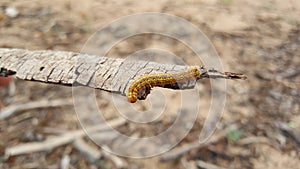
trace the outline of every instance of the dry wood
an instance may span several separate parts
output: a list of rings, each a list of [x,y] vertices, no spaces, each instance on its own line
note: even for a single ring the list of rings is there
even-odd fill
[[[71,160],[69,155],[64,155],[61,160],[60,168],[63,169],[69,169],[70,167],[70,162]]]
[[[75,140],[84,136],[86,132],[82,129],[78,129],[80,130],[71,131],[66,133],[62,135],[49,138],[42,142],[34,142],[21,144],[11,147],[6,148],[5,153],[5,157],[7,157],[29,153],[41,151],[53,150],[52,149],[57,147],[71,142]],[[84,129],[90,133],[95,132],[93,133],[97,132],[110,129],[107,124],[101,124],[94,126]],[[108,122],[109,126],[116,127],[125,124],[126,120],[119,118],[121,119],[115,119]]]
[[[204,161],[200,160],[199,160],[196,162],[199,167],[207,169],[226,169],[226,168],[218,166],[214,164],[208,163]]]
[[[188,161],[184,158],[181,158],[180,163],[181,161],[182,166],[186,169],[198,169],[197,164],[196,165],[195,161],[191,160],[192,161]]]
[[[174,149],[162,155],[160,159],[162,161],[167,161],[174,160],[189,152],[190,151],[204,147],[217,142],[221,139],[225,137],[229,130],[236,129],[239,127],[237,126],[233,124],[234,125],[229,126],[222,131],[213,135],[207,142],[200,144],[199,141],[194,142],[183,146],[181,147],[174,148]]]
[[[238,140],[240,141],[235,142],[240,145],[256,144],[259,143],[266,143],[266,144],[270,143],[270,141],[267,137],[261,136],[252,136],[248,137]]]
[[[39,108],[50,107],[57,107],[69,105],[73,105],[71,104],[73,103],[71,99],[58,99],[56,100],[43,100],[30,102],[22,104],[14,104],[4,108],[0,111],[0,120],[7,118],[18,112],[26,110]]]
[[[116,59],[92,55],[70,52],[45,50],[33,51],[18,49],[12,49],[0,48],[0,76],[6,76],[14,74],[17,78],[25,80],[38,81],[48,83],[53,83],[65,85],[81,85],[113,92],[125,95],[131,82],[141,76],[153,73],[164,73],[185,70],[191,66],[174,65],[145,61],[136,61],[132,60]],[[246,77],[242,74],[227,72],[223,73],[215,70],[214,69],[208,70],[203,67],[199,66],[198,67],[202,74],[200,78],[216,78],[239,79],[245,79]],[[195,85],[195,79],[179,85],[179,89],[193,88]]]
[[[79,138],[75,140],[73,144],[75,148],[79,150],[82,153],[86,155],[91,162],[93,162],[100,159],[102,155],[100,150],[96,149],[98,148],[93,147],[84,141],[83,138]]]
[[[122,159],[115,155],[111,153],[106,152],[108,151],[103,151],[103,155],[107,158],[112,160],[111,161],[115,164],[116,168],[127,168],[128,164]],[[103,147],[105,150],[109,150],[109,146],[108,148],[105,144]]]
[[[216,135],[218,136],[214,136],[210,141],[203,144],[201,144],[197,141],[193,143],[185,145],[186,146],[179,147],[172,150],[166,153],[161,156],[160,160],[165,162],[166,161],[174,160],[180,157],[186,153],[187,153],[192,150],[198,149],[202,147],[204,147],[210,144],[212,144],[216,142],[220,139],[223,138],[224,135]]]
[[[275,122],[276,127],[277,127],[286,135],[292,139],[294,143],[296,148],[299,150],[300,150],[300,132],[299,128],[293,128],[286,123],[282,122]]]

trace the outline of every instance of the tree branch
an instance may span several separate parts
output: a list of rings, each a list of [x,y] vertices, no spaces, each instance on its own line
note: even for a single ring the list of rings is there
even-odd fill
[[[186,70],[190,68],[190,66],[164,64],[147,61],[141,61],[118,59],[104,57],[92,55],[71,52],[44,50],[31,51],[20,49],[12,49],[0,48],[0,76],[7,76],[15,74],[17,78],[25,80],[36,81],[48,83],[54,83],[64,85],[81,85],[117,93],[125,95],[132,81],[143,75],[158,73],[166,73]],[[201,71],[201,75],[199,79],[206,78],[246,79],[246,77],[242,74],[227,72],[223,73],[213,69],[208,70],[201,66],[196,67]],[[177,87],[181,89],[194,88],[196,80],[189,80],[184,83],[180,83]],[[171,85],[169,88],[173,88]]]

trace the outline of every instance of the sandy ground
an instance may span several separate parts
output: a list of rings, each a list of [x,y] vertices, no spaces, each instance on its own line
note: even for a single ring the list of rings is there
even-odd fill
[[[204,0],[172,1],[168,0],[156,1],[132,1],[128,0],[120,1],[95,0],[11,1],[1,0],[0,5],[0,47],[13,48],[62,50],[79,52],[87,40],[96,31],[117,19],[127,15],[144,12],[159,12],[172,14],[183,18],[194,24],[202,30],[212,42],[220,56],[225,70],[244,73],[248,76],[248,81],[228,81],[226,106],[216,135],[223,131],[227,126],[238,126],[238,128],[230,131],[222,138],[213,144],[187,152],[181,157],[165,162],[160,161],[161,156],[143,159],[135,159],[119,157],[123,164],[123,168],[179,168],[214,168],[200,166],[199,161],[225,168],[284,168],[295,169],[299,168],[300,160],[299,150],[300,146],[300,109],[299,105],[300,85],[300,19],[300,0],[294,0],[285,1],[279,0],[268,0],[264,1],[256,0]],[[70,158],[70,168],[118,168],[112,157],[108,155],[104,155],[96,161],[91,161],[89,156],[79,151],[73,143],[68,143],[50,150],[8,157],[4,157],[6,149],[23,143],[40,142],[59,133],[80,128],[73,106],[65,106],[56,108],[42,108],[23,111],[7,119],[0,121],[0,151],[1,161],[0,168],[60,168],[62,159]],[[13,105],[46,99],[72,98],[72,90],[68,87],[16,80],[16,94],[10,97],[6,88],[0,88],[0,109]],[[193,53],[183,45],[175,41],[169,46],[164,43],[170,41],[166,38],[153,36],[138,36],[118,44],[110,51],[109,56],[123,58],[135,51],[150,47],[160,47],[180,56],[188,56],[183,59],[187,64],[194,64]],[[166,111],[157,124],[153,126],[130,124],[119,126],[118,130],[125,134],[154,135],[159,131],[165,129],[176,117],[176,109],[168,104]],[[175,148],[191,144],[197,140],[208,110],[210,103],[209,81],[198,82],[201,98],[201,110],[194,126],[189,134]],[[97,91],[99,107],[104,110],[106,118],[111,118],[118,115],[113,104],[109,102],[110,94],[104,91]],[[178,95],[177,91],[154,89],[158,91],[164,91],[168,102],[178,102]],[[17,17],[9,16],[6,10],[13,7],[18,11]],[[101,153],[105,153],[86,137],[85,142]],[[147,109],[150,103],[146,101],[137,105],[138,109]]]

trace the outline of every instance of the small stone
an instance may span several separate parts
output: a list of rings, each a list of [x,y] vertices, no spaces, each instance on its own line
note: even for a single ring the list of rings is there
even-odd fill
[[[5,14],[9,17],[14,18],[18,16],[19,14],[19,12],[16,8],[12,7],[7,7],[5,10]]]

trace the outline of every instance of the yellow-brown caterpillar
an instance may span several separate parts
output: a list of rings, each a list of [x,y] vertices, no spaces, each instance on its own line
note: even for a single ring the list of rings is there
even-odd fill
[[[169,73],[165,73],[155,74],[145,75],[136,80],[131,84],[127,93],[127,98],[129,102],[133,103],[137,101],[139,92],[147,87],[149,90],[153,87],[155,87],[176,86],[178,82],[179,83],[185,82],[192,79],[196,78],[196,79],[200,77],[201,72],[200,71],[197,67],[193,67],[185,71],[179,72]],[[150,93],[145,93],[147,94],[151,93],[149,92]]]

